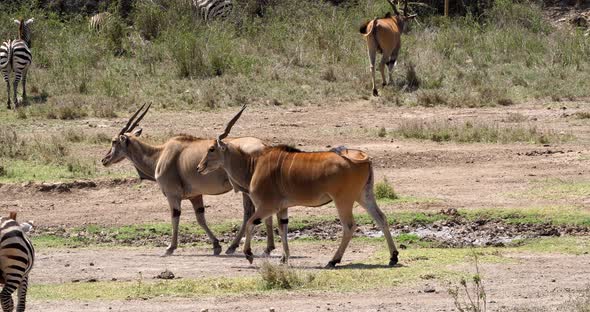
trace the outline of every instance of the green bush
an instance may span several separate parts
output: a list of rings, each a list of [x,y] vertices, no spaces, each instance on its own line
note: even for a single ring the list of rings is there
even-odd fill
[[[375,195],[377,199],[382,200],[394,200],[399,199],[399,197],[392,187],[386,177],[382,181],[375,184]]]

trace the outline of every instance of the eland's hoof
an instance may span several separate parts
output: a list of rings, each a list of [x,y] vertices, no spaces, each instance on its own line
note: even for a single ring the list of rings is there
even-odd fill
[[[222,248],[220,245],[214,245],[213,250],[215,256],[216,256],[221,254]]]
[[[374,97],[379,96],[377,89],[373,89],[373,96],[376,96]]]
[[[248,260],[251,265],[252,263],[254,258],[252,253],[251,250],[249,250],[244,252],[247,260]]]
[[[266,257],[270,257],[272,252],[275,248],[276,247],[267,247],[264,251],[264,252],[263,256]]]
[[[395,266],[398,262],[398,256],[397,254],[393,256],[390,259],[389,266]]]
[[[170,249],[167,249],[165,253],[161,256],[164,257],[170,256],[174,253],[175,249],[176,248],[172,249],[168,248]]]
[[[328,263],[325,268],[329,269],[333,269],[336,268],[336,264],[340,263],[340,260],[333,260],[329,262]]]
[[[234,247],[230,246],[226,251],[225,253],[228,255],[234,254],[237,248],[238,247]]]

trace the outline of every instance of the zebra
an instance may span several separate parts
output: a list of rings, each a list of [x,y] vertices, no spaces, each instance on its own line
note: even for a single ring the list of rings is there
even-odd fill
[[[13,292],[18,289],[18,302],[16,310],[18,312],[25,311],[26,299],[26,295],[28,284],[28,276],[34,262],[34,249],[31,242],[25,233],[29,232],[33,226],[31,221],[20,224],[16,221],[16,212],[11,212],[8,218],[4,217],[0,217],[0,283],[5,284],[0,294],[0,304],[4,312],[13,311],[14,305],[12,297]]]
[[[34,22],[34,17],[26,21],[23,19],[17,20],[16,18],[14,21],[19,27],[19,39],[4,41],[0,47],[0,72],[3,76],[7,87],[7,108],[10,109],[11,102],[10,93],[10,74],[14,71],[14,80],[13,84],[14,92],[14,108],[16,109],[18,103],[17,96],[17,91],[18,85],[21,79],[23,80],[23,102],[26,98],[26,80],[28,69],[32,61],[31,46],[31,39],[30,24]]]
[[[207,21],[215,19],[223,19],[229,17],[231,13],[233,8],[233,4],[232,0],[192,0],[194,6],[197,8],[199,15],[203,20]]]
[[[102,12],[94,15],[90,17],[89,23],[89,27],[90,31],[92,31],[99,32],[106,24],[111,17],[111,13],[107,12]]]

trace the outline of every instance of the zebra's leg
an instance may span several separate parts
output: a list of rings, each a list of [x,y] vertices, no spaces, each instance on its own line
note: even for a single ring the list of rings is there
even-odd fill
[[[207,234],[213,245],[214,255],[220,255],[222,248],[218,240],[214,234],[207,225],[205,217],[205,210],[202,195],[198,196],[190,199],[194,209],[196,215],[197,221]]]
[[[16,312],[23,312],[25,311],[26,301],[26,296],[28,285],[28,276],[25,276],[22,280],[20,285],[18,289],[18,300]]]
[[[21,77],[16,75],[15,74],[15,78],[13,86],[14,102],[14,108],[16,111],[18,104],[17,91],[19,82],[20,82]]]
[[[11,100],[10,83],[9,74],[5,69],[3,70],[2,71],[3,77],[6,84],[7,92],[7,108],[10,109],[11,107]]]
[[[3,311],[13,311],[14,307],[14,305],[12,297],[13,292],[16,290],[16,286],[11,283],[7,283],[4,287],[0,293],[0,304],[2,308]]]
[[[22,97],[23,103],[26,103],[27,96],[26,93],[26,86],[27,74],[28,70],[26,70],[23,72],[22,83],[22,89],[23,87]]]
[[[5,78],[7,90],[7,109],[10,109],[11,107],[11,96],[10,87],[10,83],[8,78]]]

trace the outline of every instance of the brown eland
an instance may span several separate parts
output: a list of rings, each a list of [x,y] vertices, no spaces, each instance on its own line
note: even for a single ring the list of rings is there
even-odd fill
[[[396,6],[392,0],[387,0],[392,7],[394,15],[389,12],[382,18],[377,18],[373,20],[364,22],[361,26],[360,30],[367,42],[368,53],[370,62],[370,67],[373,91],[373,96],[378,96],[375,80],[375,66],[377,51],[383,55],[379,66],[379,70],[381,74],[383,87],[388,84],[385,74],[385,65],[388,65],[389,82],[392,80],[392,72],[397,61],[399,52],[401,47],[401,36],[408,21],[416,17],[416,15],[408,15],[407,0],[404,3],[403,15],[401,15]]]
[[[205,207],[203,201],[203,195],[216,195],[223,194],[233,189],[231,184],[224,170],[217,170],[206,175],[197,174],[197,164],[206,154],[209,147],[213,145],[215,140],[198,138],[188,135],[180,135],[171,138],[163,144],[157,146],[148,144],[140,140],[142,129],[136,128],[149,109],[151,104],[145,107],[145,103],[128,121],[118,134],[112,138],[111,148],[102,160],[103,166],[109,166],[128,158],[133,164],[141,178],[157,182],[168,202],[170,207],[172,220],[172,235],[171,242],[164,255],[172,255],[178,244],[179,223],[181,212],[181,201],[187,199],[191,202],[199,225],[204,229],[212,243],[215,256],[221,253],[221,247],[219,241],[207,225],[205,217]],[[247,194],[243,194],[243,222],[240,230],[226,252],[228,254],[235,252],[243,235],[246,222],[254,212],[254,207]],[[249,152],[260,150],[265,146],[261,140],[251,137],[231,138],[226,140]],[[266,222],[268,236],[266,254],[270,254],[274,247],[272,227],[272,221],[270,217]],[[142,110],[142,114],[135,119]]]
[[[253,261],[251,242],[254,226],[276,213],[283,249],[282,263],[288,263],[289,253],[287,238],[288,208],[295,206],[321,206],[333,201],[343,227],[343,235],[341,244],[327,267],[333,267],[340,262],[356,227],[353,215],[353,206],[356,202],[366,209],[382,230],[386,239],[390,254],[389,266],[398,263],[398,253],[390,233],[386,217],[377,205],[373,191],[373,183],[374,177],[371,162],[367,154],[359,150],[340,148],[325,152],[303,152],[287,146],[266,147],[253,151],[245,149],[231,141],[224,141],[246,106],[227,124],[225,131],[216,140],[199,164],[198,172],[202,174],[210,174],[221,168],[225,170],[233,184],[237,184],[242,191],[248,192],[256,208],[255,212],[247,222],[244,252],[249,262]]]

